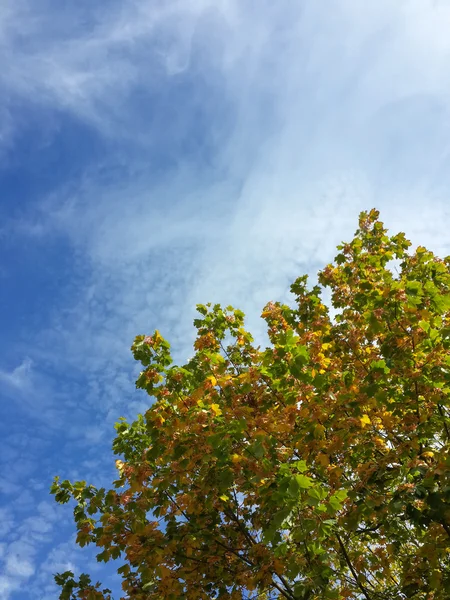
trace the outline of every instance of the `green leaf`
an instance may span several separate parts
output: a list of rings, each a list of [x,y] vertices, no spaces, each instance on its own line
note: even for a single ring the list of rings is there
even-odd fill
[[[346,490],[342,489],[335,492],[334,497],[336,497],[339,501],[343,502],[348,496],[348,494]]]
[[[297,486],[301,489],[306,489],[310,488],[313,484],[313,482],[311,478],[302,474],[299,474],[294,477]]]
[[[422,320],[418,322],[418,326],[426,332],[428,332],[430,329],[430,323],[426,321]]]
[[[313,499],[319,501],[321,501],[325,499],[327,495],[327,491],[323,488],[319,486],[315,486],[308,490],[308,496]]]
[[[97,558],[97,562],[108,562],[110,558],[110,554],[108,550],[104,550],[104,551],[98,554],[96,558]]]
[[[214,450],[219,449],[221,445],[222,445],[224,440],[223,435],[222,433],[218,433],[210,436],[207,438],[209,443]],[[182,453],[180,452],[181,453],[176,455],[176,459],[180,457]]]
[[[347,496],[347,492],[344,490],[339,490],[339,491],[332,495],[329,499],[329,503],[333,510],[337,512],[337,511],[341,510],[343,503]]]
[[[381,359],[381,360],[371,362],[370,367],[371,371],[376,372],[385,373],[383,374],[388,374],[390,371],[389,367],[386,364],[385,360]]]
[[[278,529],[282,526],[283,522],[288,518],[291,513],[292,509],[290,508],[283,508],[278,511],[273,515],[271,523],[272,527]]]
[[[260,459],[265,455],[265,451],[264,447],[260,441],[257,441],[257,442],[248,447],[248,449],[249,453],[253,455],[255,458]]]
[[[301,473],[303,473],[309,469],[305,460],[298,460],[292,464],[292,467]]]
[[[300,492],[301,489],[295,477],[292,477],[289,483],[288,492],[291,497],[297,497]]]
[[[234,477],[233,471],[230,469],[224,469],[219,475],[219,480],[221,485],[221,489],[228,490],[231,485],[232,485]]]
[[[423,293],[423,289],[422,284],[418,281],[408,281],[406,284],[405,289],[406,293],[411,296],[415,296],[422,295]]]

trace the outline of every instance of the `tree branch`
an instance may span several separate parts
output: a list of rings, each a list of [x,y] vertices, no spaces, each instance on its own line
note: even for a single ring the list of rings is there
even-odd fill
[[[448,426],[446,419],[446,416],[441,405],[439,403],[438,405],[438,409],[441,416],[448,440],[450,440],[450,434]]]
[[[343,554],[346,562],[355,580],[356,584],[359,588],[367,600],[372,600],[371,596],[370,596],[365,588],[358,580],[358,575],[355,570],[350,560],[349,556],[343,543],[338,533],[337,535],[336,533],[337,539]]]

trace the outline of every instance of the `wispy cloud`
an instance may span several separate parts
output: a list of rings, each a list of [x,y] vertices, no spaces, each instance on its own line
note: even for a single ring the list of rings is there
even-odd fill
[[[125,339],[116,335],[119,326],[129,341],[134,332],[165,321],[178,345],[184,340],[193,302],[211,299],[239,303],[252,312],[270,298],[284,294],[288,283],[299,271],[330,259],[335,244],[353,231],[358,210],[377,204],[389,224],[444,250],[448,178],[444,171],[448,158],[448,106],[450,45],[442,29],[449,15],[448,6],[424,1],[370,4],[362,11],[356,2],[340,2],[324,11],[320,3],[304,7],[282,4],[256,12],[233,2],[218,3],[193,2],[187,10],[175,3],[161,10],[140,2],[125,20],[122,12],[108,23],[108,33],[91,32],[97,49],[132,40],[144,40],[151,46],[149,64],[159,64],[155,80],[146,69],[139,69],[139,82],[125,81],[130,99],[141,84],[151,96],[152,90],[165,89],[168,100],[187,118],[211,103],[211,89],[194,103],[176,89],[180,72],[195,91],[208,76],[215,81],[230,106],[229,129],[217,133],[222,111],[210,111],[206,124],[208,141],[213,140],[213,169],[204,156],[177,153],[177,163],[158,174],[135,159],[107,182],[92,171],[80,187],[46,209],[49,224],[68,235],[79,252],[89,260],[92,281],[75,312],[77,339],[87,339],[80,329],[90,333],[92,353],[88,355],[91,365],[106,356],[101,348],[120,346]],[[127,118],[131,133],[141,126],[142,111],[133,111],[123,118],[123,107],[132,106],[120,95],[114,97],[115,125]],[[165,135],[150,116],[151,126],[142,143],[150,147]],[[183,120],[167,132],[176,148],[190,126]],[[168,56],[188,55],[175,74],[167,69]],[[100,86],[102,98],[112,102],[108,86]],[[152,33],[155,22],[162,25],[156,40]],[[133,54],[119,54],[134,67]],[[115,73],[114,63],[99,62]],[[155,104],[163,121],[167,112]],[[442,235],[436,235],[436,222],[441,223]],[[90,91],[89,98],[98,98],[99,92]],[[132,52],[142,51],[137,41]]]
[[[17,590],[20,586],[19,582],[10,578],[10,577],[4,575],[0,575],[0,600],[7,600],[10,596],[13,591]]]
[[[64,567],[68,568],[73,567],[73,560],[77,554],[75,550],[70,551],[67,542],[56,544],[55,526],[57,522],[59,527],[65,524],[53,503],[46,501],[38,501],[29,512],[30,516],[21,520],[12,512],[0,511],[0,516],[9,522],[10,526],[8,530],[2,532],[2,538],[5,542],[0,553],[0,567],[2,574],[0,578],[0,600],[6,600],[14,591],[23,589],[24,584],[30,592],[30,597],[43,597],[43,591],[47,589],[54,592],[52,581],[53,574],[59,568]],[[59,558],[55,561],[55,555],[58,551],[59,546]],[[53,540],[53,550],[49,545]]]
[[[21,544],[16,550],[11,549],[10,552],[11,552],[7,558],[5,564],[5,569],[7,574],[15,576],[17,578],[27,578],[31,577],[35,573],[35,569],[34,565],[29,559],[23,558],[22,554],[25,550]],[[19,556],[18,552],[22,553]]]
[[[21,364],[10,371],[0,370],[0,381],[5,384],[15,389],[24,390],[30,386],[32,369],[33,362],[29,358],[25,358]]]

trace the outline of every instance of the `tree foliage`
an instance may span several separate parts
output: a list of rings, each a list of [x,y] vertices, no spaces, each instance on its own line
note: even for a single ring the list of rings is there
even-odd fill
[[[133,424],[120,419],[113,447],[119,476],[111,490],[56,479],[52,489],[58,503],[76,500],[75,517],[80,547],[93,542],[100,550],[97,560],[119,559],[125,599],[279,598],[294,599],[436,600],[450,597],[450,420],[450,257],[441,260],[421,246],[412,253],[403,233],[389,237],[375,210],[361,214],[354,240],[339,246],[335,260],[318,274],[319,284],[309,289],[306,276],[298,278],[291,288],[296,300],[294,307],[270,302],[263,311],[271,344],[265,350],[255,347],[240,310],[200,305],[194,356],[182,367],[173,364],[168,343],[157,331],[151,337],[137,336],[131,351],[144,367],[136,384],[156,400]],[[56,576],[62,590],[60,598],[110,598],[110,592],[92,584],[85,574],[77,581],[70,572]],[[332,314],[321,299],[323,288],[331,290]]]

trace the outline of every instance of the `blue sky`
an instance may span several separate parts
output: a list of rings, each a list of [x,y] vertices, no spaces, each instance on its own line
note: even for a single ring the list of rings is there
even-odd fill
[[[359,211],[376,205],[389,228],[443,255],[450,254],[450,134],[450,4],[442,0],[347,0],[302,2],[291,0],[124,0],[118,1],[8,0],[0,5],[0,427],[3,467],[0,485],[0,599],[55,599],[52,573],[69,568],[88,571],[110,583],[86,552],[75,550],[70,510],[55,506],[47,491],[54,474],[107,485],[113,476],[113,459],[109,452],[115,420],[144,410],[149,401],[133,389],[136,370],[128,350],[135,335],[160,329],[171,341],[179,360],[189,357],[195,303],[220,301],[246,310],[250,327],[261,335],[259,313],[268,300],[287,300],[289,283],[298,275],[315,271],[333,258],[335,245],[353,234]]]

